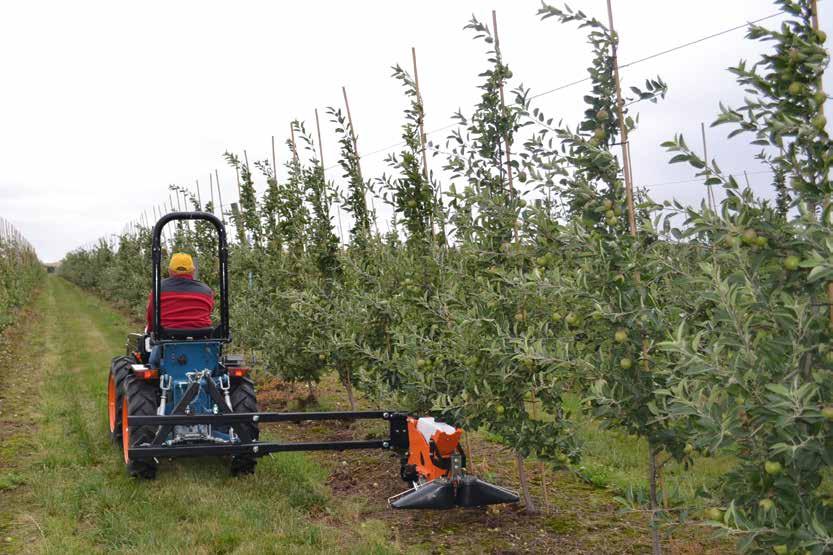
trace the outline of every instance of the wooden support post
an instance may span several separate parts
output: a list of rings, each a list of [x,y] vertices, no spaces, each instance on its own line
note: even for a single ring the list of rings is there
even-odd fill
[[[707,178],[710,174],[707,147],[706,137],[705,130],[705,126],[703,122],[701,122],[701,131],[703,147],[704,156],[704,160],[706,164],[707,172]],[[709,208],[714,212],[716,211],[716,203],[712,185],[707,185],[707,196]]]
[[[627,128],[624,118],[624,101],[622,97],[617,50],[618,37],[616,35],[613,19],[611,0],[607,0],[607,5],[609,21],[609,31],[612,37],[611,54],[616,91],[618,120],[623,158],[623,168],[625,180],[626,196],[630,232],[633,237],[637,237],[637,230],[635,218],[635,211],[633,193],[633,188],[630,159],[630,153]]]
[[[239,160],[238,163],[235,167],[236,173],[236,177],[238,192],[238,203],[242,195],[241,188],[240,174],[239,165]]]
[[[322,178],[324,182],[324,194],[327,195],[326,186],[326,170],[324,160],[322,134],[321,136],[320,119],[317,107],[314,111],[318,143],[319,157],[319,161],[322,174]],[[339,231],[339,246],[341,246],[343,239],[343,232],[341,223],[340,206],[336,203],[334,203],[338,221]]]
[[[273,176],[276,184],[277,182],[277,170],[276,161],[275,138],[274,134],[271,138],[272,160]]]
[[[829,281],[826,286],[829,308],[829,318],[830,326],[833,327],[833,281]],[[818,32],[820,27],[819,22],[819,13],[817,0],[812,0],[811,4],[812,8],[812,24],[815,31]],[[823,82],[820,78],[817,87],[819,92],[824,92],[823,87]],[[824,106],[823,104],[819,106],[819,114],[824,116]],[[830,202],[829,197],[825,197],[824,202],[825,208]]]
[[[325,168],[323,150],[323,145],[320,126],[319,115],[317,108],[314,110],[315,116],[316,128],[318,141],[320,164],[322,169],[322,173],[325,173]]]
[[[195,183],[197,194],[198,204],[200,211],[201,209],[202,212],[203,208],[201,200],[201,195],[199,183],[198,178],[196,181],[195,179]]]
[[[514,198],[515,192],[513,182],[513,173],[511,153],[511,146],[508,134],[504,134],[503,140],[506,158],[507,178],[509,190]],[[497,22],[496,11],[493,9],[492,14],[493,32],[494,38],[495,54],[498,65],[502,65],[502,60],[500,50],[500,46]],[[499,85],[501,109],[504,114],[506,109],[505,104],[504,82],[502,78]],[[518,246],[520,242],[519,235],[518,218],[514,217],[513,227],[515,242]]]
[[[214,189],[213,176],[210,171],[209,174],[210,195],[210,199],[212,210],[211,209],[212,214],[214,214],[216,209],[216,206],[214,196]]]
[[[357,146],[357,138],[346,91],[346,87],[343,86],[342,89],[351,135],[359,178],[364,188],[364,181],[361,166],[361,158]],[[371,209],[373,217],[373,223],[377,235],[379,235],[378,227],[375,210],[375,204],[373,196],[371,194]]]
[[[297,146],[295,134],[295,121],[290,122],[290,146],[292,153],[294,163],[299,161],[299,157],[297,150]]]
[[[414,80],[417,104],[419,105],[419,117],[418,121],[420,144],[423,169],[423,174],[426,186],[431,190],[431,185],[426,148],[427,143],[424,123],[425,113],[424,105],[421,93],[415,47],[412,47],[412,56]],[[432,193],[431,209],[429,213],[429,223],[431,232],[432,244],[433,245],[435,236],[434,219],[436,204],[435,198]]]
[[[218,170],[215,169],[215,179],[217,188],[219,205],[221,218],[222,223],[225,224],[224,211],[222,197],[219,177]]]
[[[426,137],[424,123],[424,108],[419,81],[416,53],[415,47],[412,47],[412,56],[415,88],[416,92],[416,98],[417,102],[420,107],[420,112],[418,121],[421,152],[423,165],[423,174],[427,183],[429,180],[429,172],[426,151]]]
[[[342,89],[348,121],[350,128],[351,138],[354,150],[354,154],[356,158],[356,162],[360,180],[364,183],[361,167],[360,155],[357,146],[357,139],[353,122],[349,103],[346,91],[346,87],[343,86]]]

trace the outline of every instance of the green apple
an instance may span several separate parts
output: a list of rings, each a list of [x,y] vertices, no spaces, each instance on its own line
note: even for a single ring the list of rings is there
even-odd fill
[[[609,112],[604,109],[600,109],[596,114],[596,119],[597,121],[602,122],[607,121],[609,118]]]
[[[723,521],[723,511],[718,508],[713,507],[706,510],[705,513],[706,518],[713,521]]]
[[[502,404],[498,404],[497,406],[496,404],[495,410],[498,415],[503,415],[505,412],[505,408]]]
[[[787,545],[783,544],[779,544],[772,547],[773,551],[776,555],[787,555],[788,551],[788,549]]]
[[[626,342],[628,338],[628,334],[626,330],[622,328],[618,328],[620,329],[617,329],[614,335],[614,340],[618,343],[622,343]]]
[[[785,269],[789,271],[794,271],[798,269],[800,264],[800,260],[798,256],[792,255],[788,255],[790,256],[785,257],[783,263]]]
[[[764,467],[767,474],[772,475],[777,475],[782,472],[783,468],[780,462],[774,461],[766,461]]]
[[[826,406],[821,409],[821,413],[823,417],[829,421],[833,421],[833,406]]]
[[[745,230],[744,231],[741,239],[744,244],[750,245],[754,243],[758,236],[756,231],[750,228]]]
[[[815,128],[820,132],[824,131],[826,127],[827,123],[826,117],[822,114],[818,114],[813,118],[812,122]]]
[[[687,443],[684,448],[684,453],[689,454],[691,454],[694,450],[693,444]]]
[[[765,511],[769,511],[770,510],[774,507],[774,503],[771,499],[767,498],[765,498],[760,500],[758,504],[761,509]]]
[[[791,63],[796,63],[802,60],[804,56],[798,49],[793,47],[789,49],[788,54],[788,58]]]
[[[625,370],[632,368],[632,360],[629,358],[621,358],[619,362],[620,367]]]
[[[804,90],[804,84],[797,82],[792,82],[788,88],[788,93],[793,96],[797,96],[801,94]]]

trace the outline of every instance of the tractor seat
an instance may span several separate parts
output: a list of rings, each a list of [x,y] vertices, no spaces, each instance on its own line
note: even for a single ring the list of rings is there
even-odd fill
[[[170,339],[181,340],[197,340],[210,339],[215,336],[215,327],[208,327],[206,328],[182,329],[175,329],[163,328],[163,336]]]

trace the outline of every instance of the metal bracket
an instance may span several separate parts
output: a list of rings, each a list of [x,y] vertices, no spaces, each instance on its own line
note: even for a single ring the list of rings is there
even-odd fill
[[[407,419],[407,415],[404,413],[385,413],[384,418],[388,419],[390,424],[390,446],[392,449],[403,450],[407,450],[409,445]]]
[[[183,395],[173,409],[171,415],[184,415],[185,410],[188,406],[199,393],[199,382],[191,382]],[[173,429],[173,425],[161,425],[158,429],[156,434],[152,442],[152,446],[160,446]]]

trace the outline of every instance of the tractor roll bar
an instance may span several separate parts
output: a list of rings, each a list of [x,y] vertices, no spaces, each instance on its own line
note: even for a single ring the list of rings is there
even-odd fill
[[[203,220],[212,224],[217,231],[219,247],[218,251],[220,271],[219,281],[220,287],[220,324],[215,330],[213,337],[227,342],[231,341],[229,324],[228,303],[228,252],[226,232],[224,224],[213,214],[205,212],[194,211],[192,212],[173,212],[162,216],[156,223],[153,229],[152,242],[152,267],[153,271],[152,288],[152,295],[154,307],[152,341],[157,342],[169,339],[166,332],[161,325],[161,259],[162,255],[161,244],[161,232],[165,225],[171,221],[184,220]]]

